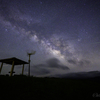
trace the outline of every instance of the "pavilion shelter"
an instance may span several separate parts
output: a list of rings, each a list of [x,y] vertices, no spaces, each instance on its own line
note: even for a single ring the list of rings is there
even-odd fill
[[[11,57],[13,58],[1,59],[0,58],[1,65],[0,69],[0,73],[1,73],[3,65],[3,63],[9,64],[12,65],[10,73],[10,76],[14,75],[13,74],[14,66],[17,65],[23,65],[22,70],[22,76],[24,72],[24,66],[25,64],[29,64],[29,63],[19,59],[15,57]]]

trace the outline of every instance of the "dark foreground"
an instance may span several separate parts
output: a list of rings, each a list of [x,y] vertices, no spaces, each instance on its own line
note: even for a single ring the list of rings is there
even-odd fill
[[[34,77],[20,76],[11,76],[13,77],[5,76],[0,76],[0,100],[13,99],[22,99],[22,100],[26,99],[30,100],[28,99],[38,100],[36,99],[45,100],[53,100],[53,99],[57,100],[59,99],[64,100],[68,100],[72,98],[74,99],[79,98],[85,100],[83,99],[90,98],[94,98],[92,99],[99,98],[100,100],[100,77],[92,79],[71,79],[51,78],[38,78]]]

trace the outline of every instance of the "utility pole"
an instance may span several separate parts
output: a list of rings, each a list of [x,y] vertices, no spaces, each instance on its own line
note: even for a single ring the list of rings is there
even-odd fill
[[[35,51],[32,53],[27,53],[29,56],[29,61],[28,59],[29,65],[28,72],[28,76],[30,76],[30,65],[31,59],[30,61],[30,56],[35,54],[37,52]]]

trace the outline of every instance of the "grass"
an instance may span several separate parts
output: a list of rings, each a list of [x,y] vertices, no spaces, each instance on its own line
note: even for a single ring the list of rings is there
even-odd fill
[[[100,81],[98,81],[87,79],[76,79],[54,78],[39,78],[35,77],[19,76],[11,76],[13,77],[5,76],[0,76],[0,91],[1,91],[0,95],[0,100],[1,100],[1,98],[10,99],[32,99],[36,100],[39,99],[48,100],[55,99],[55,100],[59,99],[64,100],[70,98],[79,98],[85,100],[83,99],[90,98],[95,98],[92,96],[95,92],[96,93],[100,94]]]

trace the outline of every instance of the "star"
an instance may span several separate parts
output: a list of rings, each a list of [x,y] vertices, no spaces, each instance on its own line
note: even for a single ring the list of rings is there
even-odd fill
[[[98,0],[84,0],[80,1],[75,0],[69,1],[71,0],[52,0],[54,1],[49,0],[45,1],[46,0],[20,0],[22,1],[16,0],[11,0],[9,3],[9,0],[2,0],[2,5],[0,2],[0,55],[1,59],[4,58],[15,56],[24,60],[27,60],[26,51],[28,50],[30,51],[35,49],[36,53],[31,59],[32,62],[31,67],[36,70],[33,71],[36,73],[35,71],[39,70],[41,71],[40,67],[46,70],[49,70],[49,74],[51,75],[55,73],[56,74],[60,74],[64,72],[64,68],[59,70],[58,68],[55,69],[60,71],[55,71],[49,66],[53,64],[49,64],[47,68],[45,65],[49,59],[55,59],[58,61],[63,65],[68,67],[71,71],[73,71],[73,67],[76,71],[88,71],[90,70],[86,69],[88,66],[92,66],[89,68],[92,70],[100,70],[99,65],[100,67],[100,63],[99,61],[100,57],[98,53],[100,49],[100,27],[100,17],[99,19],[100,13],[100,1]],[[38,68],[34,68],[34,65],[39,66]],[[95,69],[93,66],[96,65]],[[86,63],[89,62],[91,63]],[[67,69],[66,72],[67,74]]]

